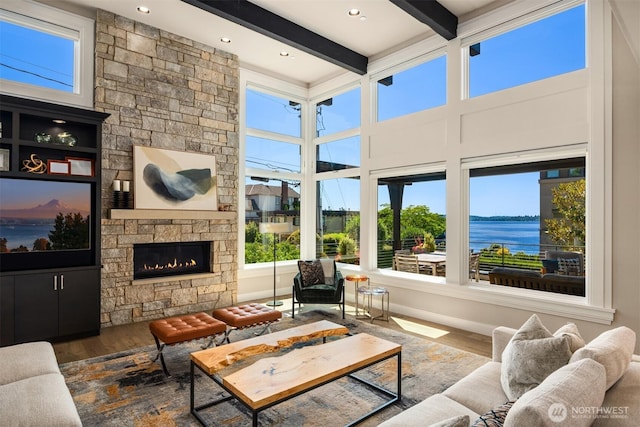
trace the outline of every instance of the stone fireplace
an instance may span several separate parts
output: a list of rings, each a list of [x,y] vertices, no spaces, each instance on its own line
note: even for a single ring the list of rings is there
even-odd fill
[[[102,262],[101,323],[103,327],[136,322],[201,311],[209,312],[213,309],[235,304],[237,297],[237,265],[238,215],[235,211],[238,204],[238,123],[239,69],[237,57],[206,45],[99,9],[96,18],[95,110],[111,113],[103,125],[102,150],[102,215],[101,258]],[[112,209],[112,184],[114,179],[132,181],[132,197],[135,201],[135,180],[133,168],[133,149],[135,145],[206,154],[216,157],[217,205],[230,207],[228,212],[171,210]],[[134,275],[134,245],[209,242],[208,252],[209,266],[200,273],[140,278]]]
[[[210,273],[211,242],[207,241],[201,242],[150,243],[146,244],[133,244],[133,280],[183,275],[195,274],[202,273]]]

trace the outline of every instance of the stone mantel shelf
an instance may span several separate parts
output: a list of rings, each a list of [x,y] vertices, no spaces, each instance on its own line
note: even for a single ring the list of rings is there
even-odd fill
[[[128,219],[132,220],[155,219],[178,219],[209,220],[213,219],[226,220],[234,220],[238,213],[230,211],[215,211],[211,210],[201,211],[177,210],[163,210],[141,209],[111,209],[109,212],[110,219]]]

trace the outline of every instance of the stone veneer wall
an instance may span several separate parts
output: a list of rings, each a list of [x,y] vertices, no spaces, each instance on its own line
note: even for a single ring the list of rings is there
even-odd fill
[[[102,293],[101,322],[103,327],[198,311],[206,311],[233,304],[237,298],[237,215],[225,212],[205,218],[188,219],[176,212],[176,218],[156,219],[150,216],[127,219],[109,219],[113,179],[133,180],[132,146],[139,145],[215,155],[217,166],[218,203],[230,205],[233,212],[237,208],[238,164],[238,109],[239,73],[237,57],[190,40],[105,11],[98,11],[96,25],[96,81],[95,110],[111,113],[103,126],[102,175]],[[133,243],[212,240],[212,274],[201,277],[133,282]]]

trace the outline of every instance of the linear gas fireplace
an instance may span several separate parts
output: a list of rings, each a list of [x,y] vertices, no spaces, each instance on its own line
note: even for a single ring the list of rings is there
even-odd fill
[[[166,243],[134,244],[134,280],[179,275],[203,273],[210,273],[211,246],[211,242],[205,241],[199,242],[182,242]]]

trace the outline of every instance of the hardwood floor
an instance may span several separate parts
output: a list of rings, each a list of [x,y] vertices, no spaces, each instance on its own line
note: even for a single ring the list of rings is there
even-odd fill
[[[147,321],[132,324],[103,328],[100,335],[70,341],[54,343],[54,347],[59,364],[108,354],[133,348],[154,344],[154,340],[150,333]],[[390,322],[375,320],[376,325],[393,329],[425,339],[484,356],[491,357],[491,337],[446,326],[398,314],[391,313]],[[286,300],[282,310],[284,314],[288,315],[291,305]],[[352,306],[346,306],[347,316],[353,316],[356,312]],[[316,305],[311,308],[331,310],[331,306]],[[265,303],[267,300],[255,301]]]

